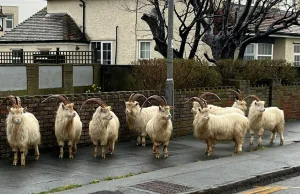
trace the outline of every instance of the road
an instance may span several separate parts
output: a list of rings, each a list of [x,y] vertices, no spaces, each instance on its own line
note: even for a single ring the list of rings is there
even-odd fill
[[[238,193],[240,194],[269,194],[273,193],[278,194],[299,194],[300,192],[300,176],[296,176],[298,177],[291,178],[278,182],[269,185],[263,186],[259,186],[249,190]]]

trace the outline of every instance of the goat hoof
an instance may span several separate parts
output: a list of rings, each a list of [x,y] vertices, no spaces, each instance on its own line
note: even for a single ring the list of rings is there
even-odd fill
[[[73,158],[73,154],[68,156],[70,157],[68,158],[72,159]]]
[[[14,160],[13,163],[13,165],[17,165],[17,160]]]
[[[280,146],[284,145],[283,144],[283,142],[280,142]]]
[[[141,145],[144,147],[147,145],[145,143]]]
[[[39,155],[38,154],[35,158],[35,160],[38,160],[39,159]]]
[[[253,145],[253,142],[250,142],[250,145]]]
[[[168,158],[168,154],[167,154],[163,156],[165,157],[163,158]]]
[[[97,158],[97,155],[92,156],[95,158]]]
[[[21,161],[21,165],[24,166],[25,166],[25,161]]]

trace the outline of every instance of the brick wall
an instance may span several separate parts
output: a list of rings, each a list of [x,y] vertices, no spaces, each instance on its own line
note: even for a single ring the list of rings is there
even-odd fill
[[[199,96],[199,94],[206,91],[213,92],[219,95],[222,100],[218,101],[212,97],[207,97],[208,103],[221,106],[231,106],[233,103],[235,95],[227,90],[230,89],[240,88],[243,92],[245,96],[251,94],[256,94],[263,100],[267,100],[266,107],[269,103],[284,110],[285,114],[286,120],[295,119],[300,119],[300,111],[299,107],[300,103],[300,85],[291,85],[283,86],[279,84],[266,85],[253,87],[247,81],[231,80],[234,86],[211,88],[202,88],[175,90],[174,130],[173,137],[183,136],[192,133],[192,126],[193,116],[191,112],[192,103],[185,103],[186,100],[194,96]],[[71,101],[75,103],[75,108],[81,118],[83,125],[83,132],[80,141],[80,146],[90,145],[91,143],[88,134],[88,124],[93,114],[93,110],[87,106],[83,110],[79,110],[82,103],[87,99],[94,97],[101,97],[108,105],[112,106],[113,110],[119,118],[121,123],[119,135],[119,142],[135,140],[136,134],[128,129],[125,119],[125,109],[124,100],[128,100],[128,99],[132,92],[127,92],[112,92],[97,94],[77,94],[67,95]],[[59,102],[57,99],[49,99],[47,102],[41,103],[47,96],[40,96],[21,96],[22,103],[23,107],[28,107],[28,111],[34,114],[39,121],[42,138],[41,150],[48,148],[57,147],[56,140],[54,133],[54,125],[55,115]],[[6,107],[8,103],[4,103],[0,108],[0,153],[1,157],[5,157],[9,156],[11,152],[6,140],[5,126],[5,122],[7,111]],[[138,91],[148,97],[153,94],[164,95],[163,91]],[[248,104],[252,101],[249,99]],[[4,98],[0,98],[1,102]]]

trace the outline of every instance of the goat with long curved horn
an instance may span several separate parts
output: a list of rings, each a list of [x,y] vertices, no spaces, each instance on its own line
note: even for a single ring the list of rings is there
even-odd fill
[[[171,120],[170,107],[167,103],[166,99],[163,96],[153,95],[147,98],[147,99],[143,104],[141,108],[142,109],[146,102],[150,100],[150,99],[154,99],[158,101],[160,103],[159,110],[153,116],[149,121],[146,126],[146,130],[151,139],[153,143],[153,151],[155,154],[156,158],[159,158],[159,152],[158,150],[160,145],[164,146],[163,147],[164,158],[168,158],[168,151],[167,149],[169,142],[170,137],[173,129]]]
[[[31,113],[25,112],[26,108],[21,107],[21,98],[10,95],[4,100],[3,100],[1,104],[8,98],[12,104],[12,107],[7,107],[9,111],[6,122],[7,140],[14,153],[13,165],[17,165],[18,159],[18,152],[22,153],[21,154],[21,165],[25,165],[25,160],[29,147],[34,147],[35,151],[35,159],[38,160],[40,156],[38,146],[41,141],[41,137],[40,132],[39,123],[35,116]]]
[[[68,143],[69,149],[69,158],[74,158],[73,153],[74,153],[76,153],[77,149],[77,144],[79,141],[81,135],[82,129],[82,123],[78,114],[74,109],[74,103],[71,103],[68,98],[64,95],[60,95],[59,94],[55,95],[52,95],[43,100],[42,103],[51,98],[58,98],[61,102],[58,108],[56,113],[55,126],[55,134],[57,141],[57,142],[60,147],[60,151],[59,158],[63,158],[64,153],[63,149],[64,145],[64,143],[67,139]],[[73,148],[74,148],[74,152],[73,152]]]
[[[140,105],[138,101],[135,101],[139,98],[147,99],[144,95],[140,94],[136,94],[132,93],[127,103],[125,100],[126,111],[125,109],[126,117],[126,122],[128,126],[129,129],[137,132],[138,133],[137,140],[137,145],[142,144],[142,146],[146,146],[146,141],[145,136],[147,136],[146,127],[146,126],[148,122],[158,110],[158,106],[151,106],[141,109]],[[144,105],[142,106],[145,106],[145,102],[144,100]]]
[[[96,158],[98,154],[98,149],[99,141],[102,148],[102,158],[106,158],[106,149],[107,143],[109,146],[109,150],[111,154],[114,152],[115,141],[116,142],[118,138],[119,125],[120,127],[119,119],[111,109],[111,107],[106,104],[102,99],[98,98],[92,98],[83,102],[81,108],[87,103],[98,103],[99,105],[95,111],[91,120],[89,123],[89,135],[94,146],[94,157]]]

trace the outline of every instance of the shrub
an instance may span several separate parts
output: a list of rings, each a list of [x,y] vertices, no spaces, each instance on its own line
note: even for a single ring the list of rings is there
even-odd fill
[[[219,73],[215,69],[210,67],[207,63],[204,63],[199,61],[179,59],[175,59],[173,63],[173,70],[174,88],[179,89],[185,88],[206,87],[210,87],[219,86],[221,83],[221,77]],[[156,59],[154,60],[148,60],[140,61],[133,66],[133,74],[137,82],[140,89],[145,90],[149,89],[160,90],[164,89],[165,87],[167,76],[167,61],[164,59]]]

